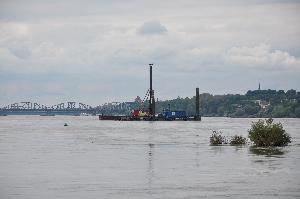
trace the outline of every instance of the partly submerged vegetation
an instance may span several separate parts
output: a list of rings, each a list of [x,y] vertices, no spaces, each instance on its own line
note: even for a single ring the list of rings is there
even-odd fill
[[[213,132],[210,138],[210,144],[213,145],[218,145],[227,144],[227,143],[224,136],[222,136],[222,132],[213,131]]]
[[[252,142],[254,145],[254,147],[278,147],[287,146],[290,142],[291,144],[291,138],[289,134],[284,130],[282,125],[279,121],[279,123],[273,123],[273,120],[274,119],[270,118],[265,120],[261,120],[252,123],[251,128],[248,132],[249,132],[248,137]],[[244,137],[240,135],[235,135],[229,138],[224,137],[221,132],[213,131],[213,132],[210,138],[210,144],[213,145],[221,145],[225,144],[236,145],[243,145],[247,144],[247,138]]]
[[[246,144],[247,140],[245,137],[239,135],[235,135],[229,138],[223,136],[221,131],[217,132],[218,131],[213,131],[213,132],[210,138],[210,144],[213,145],[221,145],[225,144],[236,145],[242,145]]]
[[[252,123],[251,128],[249,131],[249,139],[253,142],[255,146],[261,147],[280,146],[285,146],[291,143],[291,137],[286,132],[283,128],[282,124],[280,122],[278,123],[273,123],[273,120],[274,119],[270,118],[265,120],[260,120],[257,122]]]
[[[230,145],[243,145],[247,143],[247,138],[244,137],[240,135],[235,135],[231,137],[230,141]]]

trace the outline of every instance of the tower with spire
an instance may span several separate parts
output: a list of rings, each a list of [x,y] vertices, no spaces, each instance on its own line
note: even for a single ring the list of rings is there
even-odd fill
[[[259,85],[258,90],[261,90],[261,87],[259,82]]]

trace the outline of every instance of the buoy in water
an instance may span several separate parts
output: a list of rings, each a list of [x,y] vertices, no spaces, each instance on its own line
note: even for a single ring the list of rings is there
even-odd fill
[[[65,122],[64,126],[68,126],[67,122],[66,124]]]

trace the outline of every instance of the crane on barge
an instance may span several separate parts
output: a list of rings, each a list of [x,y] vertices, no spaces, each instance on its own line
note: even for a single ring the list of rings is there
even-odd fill
[[[152,85],[152,70],[153,64],[149,64],[150,74],[150,88],[149,88],[143,101],[144,103],[145,99],[149,97],[149,102],[148,111],[143,111],[138,108],[133,110],[132,109],[132,114],[129,116],[119,116],[103,115],[99,115],[99,120],[109,120],[130,121],[142,120],[146,121],[171,121],[175,120],[192,121],[201,121],[201,117],[199,111],[199,88],[196,88],[196,110],[195,115],[191,116],[187,116],[186,112],[184,111],[171,111],[170,108],[156,115],[155,106],[155,102],[154,91]]]

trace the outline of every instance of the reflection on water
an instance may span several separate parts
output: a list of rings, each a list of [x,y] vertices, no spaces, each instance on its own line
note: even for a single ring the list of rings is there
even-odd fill
[[[293,138],[293,142],[289,147],[265,149],[245,146],[209,146],[209,139],[212,129],[221,130],[226,137],[238,134],[246,135],[252,121],[257,119],[219,118],[205,118],[200,122],[134,122],[100,121],[95,117],[63,117],[10,116],[0,118],[0,198],[6,198],[21,199],[25,198],[36,199],[44,199],[61,198],[65,199],[98,198],[112,198],[116,199],[127,198],[139,199],[144,198],[277,198],[293,198],[300,197],[299,189],[300,185],[300,119],[281,119],[287,131]],[[63,123],[68,123],[68,128],[64,127]]]
[[[147,174],[148,178],[148,184],[149,194],[151,195],[153,194],[152,190],[152,186],[153,182],[152,181],[154,177],[154,167],[153,163],[154,155],[154,144],[150,143],[148,145],[149,150],[148,155],[148,176]]]
[[[274,156],[283,155],[285,154],[285,152],[283,148],[275,147],[270,147],[264,148],[260,147],[250,146],[249,149],[250,152],[256,155]]]

